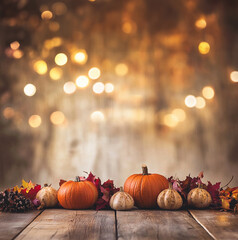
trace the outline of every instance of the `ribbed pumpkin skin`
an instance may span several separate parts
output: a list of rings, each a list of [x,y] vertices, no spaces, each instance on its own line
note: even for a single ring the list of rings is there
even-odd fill
[[[164,189],[159,195],[157,199],[157,202],[160,208],[163,209],[172,210],[176,210],[182,207],[183,201],[181,197],[178,192],[172,189]]]
[[[98,192],[96,188],[92,182],[88,181],[84,181],[76,182],[72,181],[68,181],[62,184],[59,190],[58,191],[58,200],[60,204],[63,208],[70,209],[87,209],[92,207],[96,201],[98,197]]]
[[[168,181],[164,176],[157,174],[150,174],[146,175],[140,174],[135,174],[127,178],[124,185],[124,191],[130,194],[133,198],[135,202],[135,205],[140,208],[155,208],[157,205],[157,198],[160,192],[163,190],[168,188]]]

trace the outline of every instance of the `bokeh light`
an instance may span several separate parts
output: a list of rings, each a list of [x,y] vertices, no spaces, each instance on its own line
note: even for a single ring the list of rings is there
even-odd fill
[[[59,111],[57,111],[53,112],[50,116],[50,121],[55,125],[62,125],[65,121],[65,114],[64,116],[63,112]]]
[[[49,25],[49,29],[53,32],[57,32],[60,28],[60,27],[59,23],[54,21],[55,22],[50,22]]]
[[[176,116],[179,122],[181,122],[185,120],[186,118],[186,114],[184,110],[179,108],[177,108],[173,110],[172,113],[172,114]]]
[[[35,95],[36,91],[36,87],[32,84],[27,84],[26,86],[25,84],[24,91],[24,92],[26,96],[31,96]]]
[[[13,52],[12,54],[15,59],[19,59],[23,57],[24,54],[23,51],[22,51],[18,49],[14,51]]]
[[[55,67],[51,69],[49,73],[51,79],[56,81],[60,79],[62,77],[63,73],[62,69],[58,67]]]
[[[196,97],[192,95],[188,95],[187,97],[186,95],[185,101],[185,105],[190,108],[192,108],[196,106]]]
[[[73,55],[73,61],[79,64],[85,64],[87,62],[88,56],[85,50],[81,49],[83,50],[80,50]]]
[[[111,83],[106,83],[105,86],[105,92],[108,93],[112,93],[114,90],[114,85]]]
[[[202,109],[206,106],[206,102],[204,98],[202,97],[197,97],[196,100],[196,108],[201,109]]]
[[[36,128],[40,126],[42,121],[40,116],[38,115],[32,115],[28,120],[28,122],[30,126],[30,127],[35,128]]]
[[[198,47],[199,52],[204,55],[209,53],[210,49],[210,47],[209,43],[205,42],[201,42]]]
[[[116,74],[119,76],[125,76],[128,72],[128,66],[127,65],[123,63],[120,63],[116,65],[115,70]]]
[[[62,66],[66,64],[68,60],[67,56],[65,55],[67,54],[62,53],[58,53],[55,57],[55,63],[60,66]]]
[[[206,20],[203,18],[198,19],[195,23],[195,26],[200,29],[202,29],[206,28],[207,22],[206,24]]]
[[[208,99],[212,99],[214,97],[215,93],[214,89],[210,86],[206,86],[202,89],[202,93],[204,97],[204,98]]]
[[[33,66],[33,67],[35,71],[36,72],[40,75],[43,75],[47,72],[48,68],[46,62],[42,60],[38,60],[40,61],[36,61]]]
[[[15,110],[14,109],[10,107],[6,107],[3,111],[3,114],[4,118],[9,119],[13,118],[15,114]]]
[[[101,73],[100,69],[96,67],[92,67],[88,72],[89,79],[90,78],[94,80],[99,78],[101,74]]]
[[[48,10],[44,11],[43,11],[41,15],[41,18],[44,20],[50,20],[53,16],[52,12]]]
[[[74,83],[75,82],[69,81],[65,83],[63,87],[64,92],[67,94],[72,94],[76,91],[76,87]]]
[[[179,121],[176,115],[174,114],[166,114],[163,119],[163,123],[167,126],[169,127],[173,127],[177,126],[177,125]]]
[[[127,34],[135,33],[137,29],[137,25],[133,22],[131,21],[127,21],[123,23],[122,26],[122,31]]]
[[[101,122],[105,120],[105,116],[104,116],[103,112],[99,111],[96,111],[92,112],[90,117],[93,122]]]
[[[54,13],[54,14],[59,16],[65,14],[67,11],[67,6],[62,2],[55,2],[52,6],[52,10]]]
[[[103,83],[101,82],[96,82],[93,86],[93,90],[96,94],[100,94],[103,93],[105,87]]]
[[[231,81],[236,82],[238,82],[238,71],[233,71],[230,73],[230,77]]]
[[[11,43],[10,46],[12,50],[16,50],[20,47],[20,43],[17,41],[15,41]]]
[[[76,80],[76,85],[80,88],[84,88],[88,86],[89,82],[89,78],[87,76],[83,75],[79,76]]]

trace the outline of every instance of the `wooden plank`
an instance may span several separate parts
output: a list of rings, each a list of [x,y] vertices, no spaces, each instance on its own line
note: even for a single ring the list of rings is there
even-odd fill
[[[54,209],[47,209],[19,235],[16,239],[32,239],[36,240],[38,239],[42,240],[53,239],[71,239],[69,240],[78,239],[109,239],[111,240],[116,239],[115,216],[115,211],[105,211],[83,210],[76,210]]]
[[[8,240],[13,238],[18,234],[29,224],[42,212],[37,210],[35,211],[31,211],[24,213],[14,213],[0,212],[0,240]]]
[[[173,211],[151,210],[134,210],[130,211],[116,211],[117,221],[117,225],[118,239],[166,239],[164,240],[173,239],[212,239],[212,237],[193,219],[187,211]]]
[[[198,223],[212,236],[216,239],[238,239],[238,215],[228,212],[222,212],[215,210],[189,210],[191,214]]]

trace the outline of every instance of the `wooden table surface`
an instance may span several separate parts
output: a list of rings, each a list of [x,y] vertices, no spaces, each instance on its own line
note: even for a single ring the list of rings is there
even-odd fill
[[[6,213],[0,212],[0,240],[17,239],[38,239],[42,240],[55,239],[107,239],[111,240],[116,239],[164,239],[168,240],[173,239],[231,239],[233,240],[238,239],[238,216],[231,213],[212,210],[167,211],[161,210],[142,210],[120,211],[105,211],[83,210],[48,209],[43,211],[33,211],[26,213]]]

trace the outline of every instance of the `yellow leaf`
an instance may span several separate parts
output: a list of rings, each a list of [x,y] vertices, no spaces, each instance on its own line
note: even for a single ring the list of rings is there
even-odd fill
[[[24,188],[28,188],[28,184],[23,178],[22,180],[22,187]]]
[[[230,210],[230,200],[226,199],[222,199],[222,208],[227,209],[225,210]]]

